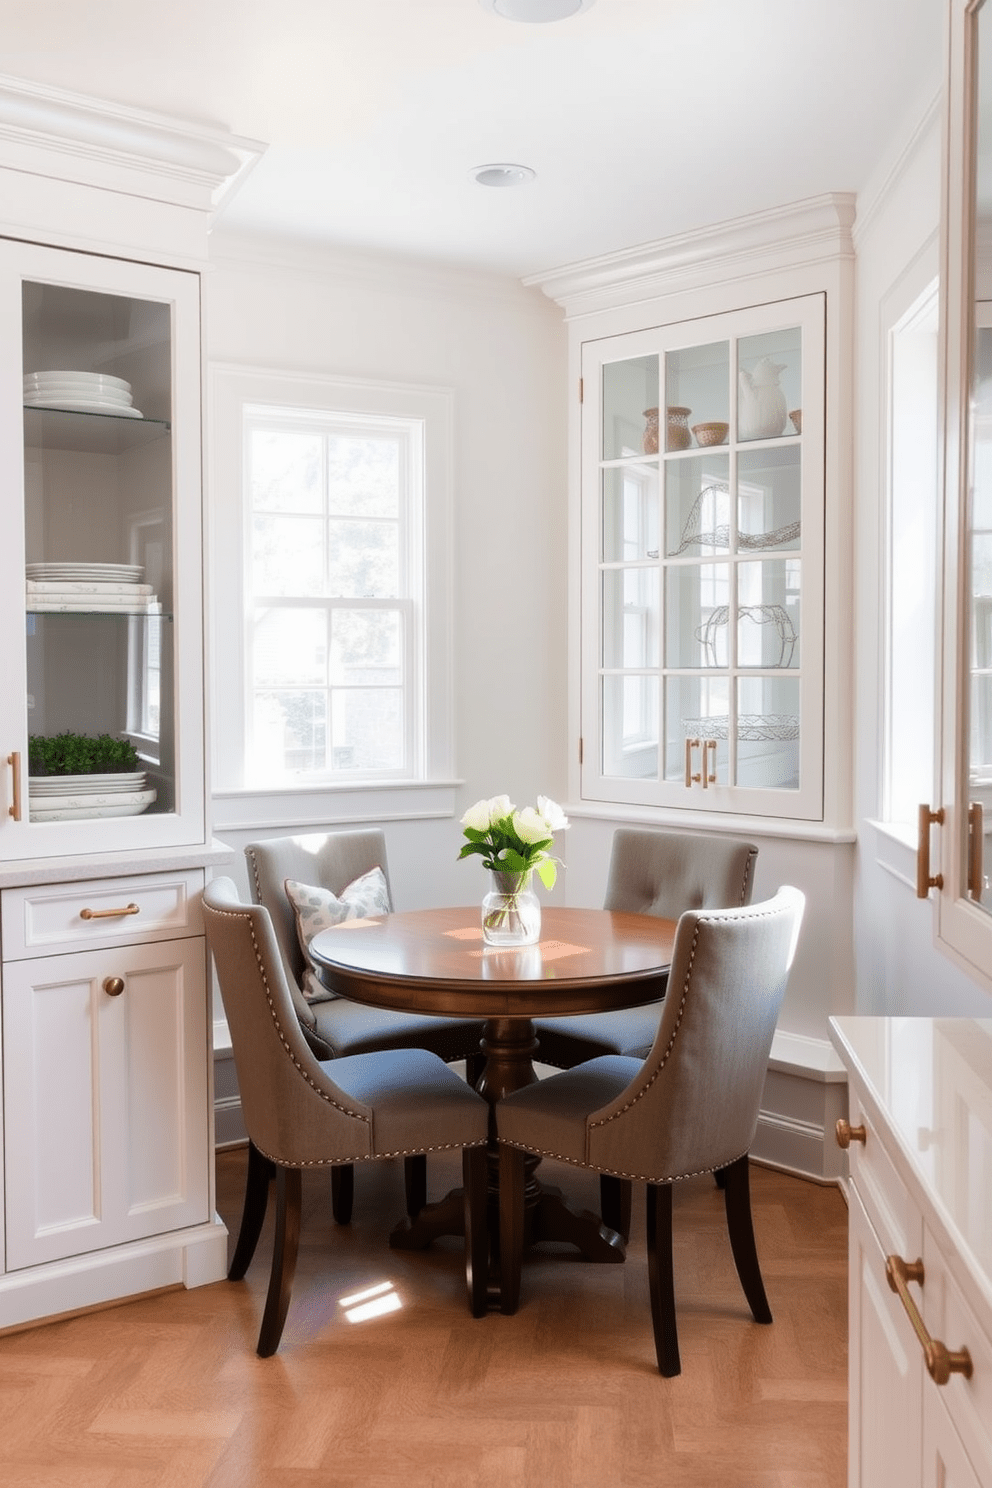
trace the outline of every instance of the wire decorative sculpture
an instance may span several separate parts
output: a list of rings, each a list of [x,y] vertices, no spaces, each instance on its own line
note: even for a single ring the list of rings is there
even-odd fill
[[[693,546],[729,550],[731,533],[730,522],[719,523],[709,531],[701,530],[703,504],[706,499],[729,495],[729,483],[713,481],[702,488],[695,500],[683,527],[679,546],[668,553],[666,557],[677,557]],[[737,545],[739,550],[763,550],[796,541],[800,537],[801,523],[796,521],[772,530],[754,534],[737,531]]]
[[[786,609],[778,604],[738,605],[737,612],[738,619],[745,617],[760,625],[772,625],[776,631],[779,643],[779,656],[777,661],[762,663],[766,666],[784,668],[791,667],[798,636]],[[702,626],[696,629],[695,636],[702,643],[706,656],[705,665],[718,667],[717,648],[717,631],[729,625],[730,613],[728,605],[722,605],[714,608]]]

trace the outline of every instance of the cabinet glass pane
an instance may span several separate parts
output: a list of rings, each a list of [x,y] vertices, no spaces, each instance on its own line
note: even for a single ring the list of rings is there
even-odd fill
[[[657,419],[659,399],[659,358],[651,355],[607,364],[602,373],[603,416],[602,433],[602,457],[608,460],[658,452]],[[650,431],[652,424],[654,432],[652,437]]]
[[[794,435],[796,422],[801,422],[802,393],[801,370],[801,330],[793,328],[741,338],[738,344],[738,403],[737,412],[738,440],[745,441]]]
[[[798,549],[801,536],[801,490],[800,449],[798,443],[787,447],[744,451],[739,455],[737,470],[737,516],[740,548],[744,550],[777,549]]]
[[[800,685],[797,678],[741,678],[738,684],[737,743],[737,783],[745,787],[787,789],[799,789]]]
[[[607,562],[627,561],[659,557],[658,469],[654,463],[608,468],[602,472],[601,558]]]
[[[659,661],[658,622],[658,573],[656,569],[644,567],[605,571],[603,576],[602,623],[602,664],[608,668],[633,669],[658,666]]]
[[[658,772],[658,682],[656,677],[625,675],[603,677],[602,715],[604,719],[602,771],[605,776],[635,779],[656,779]]]
[[[703,556],[727,551],[730,545],[730,516],[729,455],[723,453],[666,462],[665,478],[666,540],[666,557]]]
[[[729,342],[721,341],[710,344],[684,348],[666,354],[666,449],[671,450],[726,444],[729,431]]]
[[[82,773],[145,774],[141,783],[120,781],[119,799],[77,809],[73,817],[172,812],[175,802],[173,565],[174,537],[171,396],[173,357],[171,308],[168,303],[27,281],[22,289],[27,645],[30,819],[51,821],[53,786],[32,790],[30,777]],[[138,757],[124,758],[120,749],[129,743]]]
[[[719,784],[727,781],[727,720],[729,705],[729,685],[726,677],[672,677],[666,683],[666,718],[665,779],[672,781],[684,781],[686,765],[686,740],[701,739],[717,739],[716,771]],[[698,747],[692,757],[692,769],[698,771],[702,765]]]
[[[669,566],[666,577],[666,665],[673,668],[725,667],[729,664],[728,629],[731,569],[726,562]]]
[[[747,667],[790,668],[799,666],[800,604],[800,563],[798,559],[741,562],[738,568],[737,640],[739,665]]]

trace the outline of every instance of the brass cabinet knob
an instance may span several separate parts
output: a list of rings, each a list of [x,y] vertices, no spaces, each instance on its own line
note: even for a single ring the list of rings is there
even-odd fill
[[[845,1119],[839,1119],[836,1124],[835,1131],[837,1144],[843,1149],[848,1149],[852,1141],[866,1144],[867,1131],[865,1125],[851,1126]]]
[[[105,978],[103,984],[103,988],[107,995],[114,997],[119,996],[124,991],[125,985],[124,979],[117,976]]]

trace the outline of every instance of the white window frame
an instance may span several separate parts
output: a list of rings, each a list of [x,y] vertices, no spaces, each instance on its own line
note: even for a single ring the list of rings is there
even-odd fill
[[[209,424],[212,449],[208,539],[211,558],[211,692],[213,783],[215,794],[253,794],[395,788],[412,783],[449,781],[452,767],[452,466],[453,395],[451,390],[290,373],[220,364],[211,367]],[[416,421],[420,427],[423,501],[411,508],[404,558],[410,589],[404,629],[411,701],[405,770],[376,776],[341,771],[309,772],[293,780],[270,783],[251,779],[247,769],[250,656],[246,626],[249,587],[246,575],[250,557],[244,475],[248,410],[261,407],[304,416],[311,411],[316,426],[331,416],[362,422]]]

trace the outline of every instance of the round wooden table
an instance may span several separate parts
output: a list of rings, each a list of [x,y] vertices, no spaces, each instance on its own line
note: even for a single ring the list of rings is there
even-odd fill
[[[405,912],[349,921],[317,934],[310,943],[311,957],[328,989],[359,1003],[403,1011],[486,1019],[481,1046],[486,1066],[476,1087],[494,1107],[503,1096],[538,1079],[532,1063],[538,1050],[532,1018],[618,1010],[659,1001],[665,994],[677,922],[638,914],[544,906],[540,941],[534,945],[511,949],[488,947],[483,940],[479,907]],[[534,1174],[539,1159],[532,1159],[527,1181],[525,1243],[556,1239],[576,1245],[586,1259],[615,1262],[624,1260],[623,1239],[591,1213],[575,1214],[565,1204],[559,1192],[539,1185]],[[439,1235],[462,1233],[462,1202],[453,1194],[397,1227],[390,1240],[396,1248],[423,1248]],[[491,1236],[498,1237],[498,1153],[494,1116],[491,1120]],[[498,1266],[494,1266],[491,1290],[498,1299]]]

